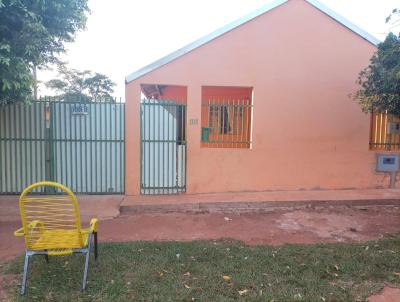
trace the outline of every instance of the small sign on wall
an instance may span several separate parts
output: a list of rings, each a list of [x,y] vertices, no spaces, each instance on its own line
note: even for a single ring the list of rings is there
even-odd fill
[[[71,114],[74,115],[88,115],[89,113],[89,108],[88,104],[77,103],[75,104],[71,104]]]
[[[190,119],[189,122],[190,125],[198,125],[198,119]]]

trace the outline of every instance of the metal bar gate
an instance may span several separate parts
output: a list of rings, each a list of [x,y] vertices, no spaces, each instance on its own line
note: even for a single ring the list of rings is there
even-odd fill
[[[165,100],[147,99],[141,101],[141,127],[140,131],[141,149],[141,167],[140,171],[141,187],[141,194],[174,194],[181,193],[186,191],[186,105],[177,102],[173,100]]]
[[[125,147],[124,143],[125,131],[125,104],[121,102],[75,102],[45,98],[38,101],[34,101],[29,104],[19,103],[0,107],[0,194],[18,194],[29,184],[43,180],[50,180],[62,183],[77,193],[94,194],[123,194],[125,189]]]

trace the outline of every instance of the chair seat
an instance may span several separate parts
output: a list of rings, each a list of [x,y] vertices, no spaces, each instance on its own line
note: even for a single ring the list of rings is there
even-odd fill
[[[58,229],[56,230],[46,230],[42,233],[38,239],[30,243],[30,249],[38,251],[39,250],[48,250],[50,255],[52,254],[57,255],[68,254],[72,252],[72,249],[78,249],[87,247],[88,243],[88,237],[89,229],[82,229],[80,235],[77,230],[66,230]],[[83,246],[81,242],[82,237]]]

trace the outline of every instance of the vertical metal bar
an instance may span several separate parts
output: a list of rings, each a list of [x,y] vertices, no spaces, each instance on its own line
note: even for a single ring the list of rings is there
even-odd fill
[[[80,135],[80,160],[81,166],[80,164],[81,176],[81,190],[80,188],[81,193],[87,193],[87,181],[86,183],[87,175],[87,166],[86,155],[87,147],[85,134],[86,130],[85,123],[86,125],[87,115],[85,114],[80,116],[80,130],[79,128]],[[88,104],[84,103],[85,107],[83,110],[86,112]]]
[[[209,98],[208,100],[204,100],[207,102],[209,117],[208,125],[209,125],[209,135],[207,143],[207,147],[212,147],[213,145],[212,141],[210,144],[210,139],[211,133],[213,136],[211,137],[214,137],[215,131],[215,124],[213,119],[214,109],[211,105],[211,102]],[[213,140],[212,138],[211,141]]]
[[[97,139],[99,140],[98,145],[99,143],[100,147],[95,149],[99,150],[99,160],[100,160],[98,164],[99,168],[99,180],[100,186],[98,190],[98,191],[100,194],[103,190],[103,177],[102,160],[103,156],[102,155],[102,141],[101,143],[102,135],[102,118],[103,114],[102,113],[103,109],[100,103],[96,103],[97,106],[99,110],[99,114],[98,118],[99,124],[96,120],[96,128],[100,129],[99,130]]]
[[[237,121],[236,119],[237,127],[237,134],[236,138],[237,144],[236,142],[236,147],[240,148],[241,146],[241,136],[243,132],[243,128],[241,128],[241,121],[243,117],[244,113],[244,111],[242,107],[240,105],[240,99],[238,99],[236,103],[237,111]]]
[[[107,141],[107,104],[102,102],[104,111],[104,116],[102,121],[102,125],[104,125],[104,134],[102,137],[102,139],[104,147],[104,161],[102,161],[102,165],[104,168],[104,188],[103,192],[107,192],[107,184],[108,180],[107,165]]]
[[[378,116],[377,113],[374,113],[374,127],[375,125],[374,139],[375,147],[377,146],[378,140],[378,134],[377,136],[378,130],[378,125],[377,120]]]
[[[237,148],[237,136],[238,132],[236,119],[237,121],[239,114],[239,113],[236,107],[236,102],[234,97],[232,100],[231,107],[232,105],[232,111],[231,109],[232,115],[231,119],[232,121],[232,144],[231,148]]]
[[[148,191],[147,189],[147,194],[151,194],[151,189],[150,189],[153,185],[152,175],[152,171],[154,162],[152,159],[154,155],[153,150],[154,144],[152,141],[152,134],[154,126],[153,113],[154,106],[151,106],[151,100],[148,100],[148,106],[146,107],[149,113],[148,116],[148,125],[149,131],[147,139],[148,141],[147,146],[148,144],[149,151],[148,162],[148,166],[149,182],[147,183]]]
[[[379,141],[381,147],[382,145],[381,146],[382,142],[382,113],[380,113],[379,118],[380,118],[379,131]]]
[[[43,176],[44,175],[45,163],[43,141],[43,133],[45,130],[45,126],[43,126],[43,118],[38,118],[38,116],[44,116],[43,100],[41,97],[39,101],[34,101],[29,107],[26,120],[27,126],[27,134],[29,137],[28,149],[27,164],[26,163],[27,170],[26,174],[28,179],[28,185],[38,180],[38,174],[41,180],[45,180]],[[33,174],[33,147],[35,150],[35,162],[39,167],[39,171],[35,171],[35,177]],[[36,179],[32,178],[36,177]]]
[[[19,103],[18,106],[18,120],[17,118],[18,124],[18,129],[20,140],[18,146],[19,152],[19,156],[18,160],[19,164],[19,169],[18,188],[18,192],[22,192],[23,188],[24,188],[23,173],[23,147],[25,143],[23,132],[23,120],[22,122],[23,116],[23,104]]]
[[[185,163],[184,170],[184,192],[186,192],[187,188],[187,137],[186,139],[187,133],[186,129],[187,125],[187,107],[185,103],[184,109],[185,115],[184,113],[185,118],[184,125],[185,129],[185,133],[184,140],[185,141],[184,148],[184,165]]]
[[[180,132],[181,130],[180,141],[180,149],[181,157],[180,161],[181,169],[180,182],[181,190],[185,189],[183,188],[184,166],[183,150],[182,149],[184,145],[183,146],[184,134],[184,122],[185,118],[184,113],[184,107],[181,103],[180,107],[181,109],[181,127]]]
[[[104,162],[103,162],[105,169],[104,174],[105,172],[105,192],[107,192],[108,182],[108,130],[108,116],[107,112],[108,108],[108,104],[106,103],[105,102],[103,106],[104,108],[104,120],[102,124],[104,125]]]
[[[30,141],[30,182],[32,183],[41,180],[45,180],[45,168],[46,164],[45,149],[45,143],[46,121],[46,101],[42,99],[38,102],[34,102],[31,108],[29,115],[29,122],[28,122]],[[33,179],[33,162],[35,162],[35,179]],[[33,160],[33,154],[32,145],[34,146],[35,152],[35,160]],[[32,139],[36,139],[33,144]]]
[[[217,147],[219,148],[221,147],[221,143],[223,140],[223,105],[222,107],[220,99],[217,99],[218,106],[219,110],[219,119],[218,140]]]
[[[387,122],[386,128],[387,128],[387,127],[389,123],[390,131],[388,135],[388,142],[387,140],[388,146],[388,150],[391,150],[393,136],[394,136],[393,130],[396,130],[394,129],[393,128],[393,115],[388,113],[386,113],[387,119],[386,124]],[[387,129],[386,130],[386,134],[387,133]]]
[[[166,132],[165,125],[165,115],[168,109],[169,109],[167,104],[167,106],[164,105],[162,108],[162,111],[160,123],[161,126],[160,126],[162,133],[162,151],[160,156],[161,158],[161,166],[160,164],[161,174],[162,184],[161,186],[163,187],[162,192],[162,194],[165,194],[165,147],[166,142],[165,135],[165,130]],[[163,104],[169,103],[168,102],[168,101],[163,100]],[[162,123],[161,121],[162,119]]]
[[[6,169],[3,169],[3,154],[7,153],[2,151],[4,150],[5,152],[5,149],[3,145],[4,136],[2,132],[2,129],[4,129],[3,122],[4,124],[4,111],[2,107],[0,107],[0,152],[0,194],[5,193],[3,182],[5,179],[5,177],[3,177],[3,171]]]
[[[167,117],[166,126],[166,148],[167,146],[166,155],[166,170],[164,174],[166,177],[166,178],[167,186],[166,184],[167,190],[166,188],[167,193],[170,193],[170,150],[171,146],[170,129],[170,118],[171,112],[170,114],[171,108],[171,101],[168,101],[168,109],[166,113],[166,119]]]
[[[122,134],[123,142],[121,146],[121,148],[123,151],[123,161],[121,165],[121,174],[123,178],[122,187],[123,185],[123,193],[125,193],[125,170],[126,156],[125,143],[126,139],[125,122],[126,118],[125,113],[125,109],[126,107],[124,102],[123,107],[124,110],[121,110],[121,117],[122,115],[121,122],[121,127],[123,130]]]
[[[88,153],[90,142],[89,143],[88,132],[88,122],[90,121],[91,113],[91,108],[90,104],[87,104],[87,114],[84,119],[84,144],[85,150],[84,154],[85,170],[85,188],[84,192],[89,194],[89,178],[90,164],[88,160]]]
[[[228,146],[232,148],[236,147],[234,145],[235,127],[235,114],[234,99],[230,100],[228,98],[229,108],[229,113],[228,111],[229,118],[228,120],[229,126],[232,121],[231,138],[231,146]]]
[[[108,106],[109,110],[109,130],[108,143],[108,151],[107,149],[108,155],[108,162],[107,167],[109,171],[109,181],[106,187],[108,193],[109,191],[110,193],[110,188],[114,187],[113,186],[113,182],[112,165],[112,132],[113,128],[112,117],[112,102],[109,102]],[[115,188],[112,190],[115,191]]]
[[[4,113],[5,125],[4,129],[5,129],[4,134],[6,139],[5,142],[5,146],[7,147],[8,151],[9,152],[5,152],[5,166],[6,164],[5,172],[6,188],[5,193],[10,193],[11,192],[10,187],[10,182],[11,176],[10,178],[11,165],[11,161],[9,157],[12,154],[10,145],[11,145],[9,137],[10,137],[9,132],[10,118],[11,106],[8,106],[8,108],[4,109]]]
[[[143,132],[144,125],[143,124],[143,108],[142,103],[141,101],[139,105],[140,107],[139,119],[140,123],[140,193],[143,193],[143,182],[144,184],[143,177],[144,173],[143,168],[144,153],[143,138],[144,137]]]
[[[90,164],[89,165],[90,169],[89,173],[90,185],[90,192],[93,193],[97,191],[94,188],[95,181],[96,176],[94,172],[94,169],[96,165],[95,162],[96,154],[96,149],[93,148],[95,143],[94,140],[95,140],[95,136],[93,130],[93,124],[96,113],[95,108],[95,106],[92,102],[90,105],[90,118],[88,122],[88,128],[89,148],[90,152],[89,153],[89,160]]]
[[[155,153],[156,143],[154,142],[155,138],[155,128],[156,116],[155,111],[156,107],[156,101],[153,101],[153,105],[151,107],[150,105],[150,110],[152,110],[152,115],[153,115],[151,128],[152,127],[153,129],[152,143],[153,147],[153,169],[152,180],[153,194],[155,193],[154,189],[155,185],[155,176],[156,172],[155,167]]]
[[[73,118],[74,122],[74,148],[75,152],[74,156],[75,162],[75,178],[74,176],[75,184],[75,190],[76,192],[80,190],[78,189],[79,183],[79,176],[78,157],[78,121],[79,115],[75,115]],[[77,99],[77,102],[81,101]]]
[[[144,105],[144,99],[141,99],[140,104],[141,117],[140,115],[142,131],[141,134],[141,140],[140,142],[142,150],[142,160],[140,164],[141,166],[142,175],[141,184],[141,194],[145,194],[145,189],[147,181],[146,164],[145,165],[147,158],[147,145],[148,144],[143,141],[146,140],[146,133],[147,129],[146,120],[146,108]]]
[[[72,179],[71,181],[72,173],[72,160],[71,156],[72,150],[72,143],[70,139],[72,138],[71,133],[72,129],[71,128],[71,112],[69,112],[69,119],[67,115],[67,110],[71,108],[71,104],[65,103],[64,105],[63,103],[64,109],[64,124],[63,122],[64,128],[64,134],[65,156],[65,163],[66,179],[65,179],[67,186],[73,185],[72,184]],[[68,151],[69,148],[69,153]],[[69,158],[70,160],[67,159]]]
[[[247,142],[246,139],[247,135],[246,131],[245,118],[247,115],[248,114],[247,109],[248,109],[245,104],[246,104],[246,100],[239,100],[241,99],[238,100],[240,111],[241,109],[242,115],[239,122],[241,129],[240,135],[238,137],[239,144],[239,148],[242,148],[247,146]]]
[[[121,107],[117,104],[117,99],[115,99],[114,112],[114,134],[113,132],[114,140],[114,176],[114,187],[115,193],[119,192],[117,184],[117,163],[118,165],[117,156],[117,114],[117,109]]]
[[[172,192],[170,189],[170,192],[174,193],[175,187],[174,173],[176,165],[175,166],[174,156],[175,158],[174,149],[175,144],[176,146],[175,137],[175,124],[174,120],[176,115],[174,111],[176,110],[176,106],[171,104],[170,111],[171,109],[171,123],[172,121],[171,127],[171,131],[170,129],[171,135],[171,152],[169,160],[170,160],[171,164],[170,172],[171,174],[170,176]]]
[[[160,159],[161,153],[161,144],[162,146],[161,137],[161,117],[160,119],[162,106],[161,99],[160,101],[159,99],[157,108],[159,109],[157,110],[158,116],[158,128],[157,135],[156,139],[160,142],[158,143],[157,144],[157,162],[158,160],[157,166],[158,164],[157,171],[157,178],[158,182],[157,187],[161,187],[161,163]],[[162,192],[160,191],[162,190],[158,189],[158,193]]]
[[[18,140],[14,138],[18,138],[17,127],[17,104],[15,104],[11,107],[13,107],[13,120],[14,118],[13,130],[14,142],[13,147],[13,152],[12,154],[16,157],[17,153],[18,144]],[[14,166],[13,170],[14,182],[13,189],[13,193],[18,193],[18,179],[17,166],[17,162],[16,158],[13,160]]]
[[[178,175],[178,159],[177,152],[178,148],[177,141],[177,134],[178,124],[177,124],[178,108],[176,102],[173,106],[174,110],[174,116],[175,120],[173,121],[173,125],[174,145],[174,163],[175,165],[173,169],[174,169],[175,174],[173,178],[174,182],[174,191],[178,192],[178,185],[177,181]]]
[[[79,160],[80,166],[79,164],[80,176],[80,188],[79,192],[84,194],[84,170],[86,170],[84,167],[84,163],[86,166],[86,162],[84,162],[84,155],[85,147],[83,137],[83,126],[82,126],[85,115],[79,115],[79,124],[78,122],[79,128],[78,127],[79,133]],[[81,100],[81,105],[83,105],[83,100]]]
[[[63,149],[65,145],[65,141],[64,143],[65,138],[63,135],[62,127],[65,126],[65,123],[62,123],[62,113],[63,109],[65,112],[65,106],[62,102],[58,102],[58,108],[57,112],[58,122],[58,127],[57,136],[59,149],[60,161],[59,172],[60,178],[60,182],[65,184],[64,175],[65,172],[64,165],[66,161],[63,155]]]
[[[225,101],[223,98],[221,102],[221,100],[219,100],[221,103],[221,108],[222,114],[221,119],[222,117],[222,129],[221,133],[222,139],[222,143],[221,147],[225,147],[225,144],[224,144],[226,136],[226,129],[227,131],[225,116],[226,107],[225,105]]]
[[[55,111],[56,110],[55,106],[55,102],[54,101],[50,103],[50,122],[51,120],[50,127],[50,137],[49,137],[51,153],[51,159],[52,181],[55,181],[56,179],[57,156],[57,143],[54,139],[54,133],[56,130],[55,124],[56,120]]]
[[[3,156],[4,154],[4,158],[6,153],[4,141],[4,132],[5,115],[4,108],[0,108],[0,117],[1,115],[0,122],[0,151],[1,149],[0,158],[0,193],[6,193],[5,187],[4,185],[5,179],[6,179],[4,174],[2,173],[7,169],[3,168]]]
[[[149,142],[151,134],[151,107],[146,105],[148,105],[148,100],[145,99],[144,102],[145,117],[145,126],[147,130],[146,131],[145,136],[146,144],[145,142],[146,150],[146,156],[145,163],[144,165],[147,177],[147,181],[145,185],[145,193],[148,194],[151,181],[151,165],[150,167],[151,161],[151,148],[152,144]]]

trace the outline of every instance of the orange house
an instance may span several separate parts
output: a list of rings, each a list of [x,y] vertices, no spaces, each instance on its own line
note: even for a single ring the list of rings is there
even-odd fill
[[[369,146],[373,119],[362,112],[358,104],[348,96],[357,90],[356,80],[360,71],[367,66],[379,41],[315,0],[278,0],[127,76],[126,81],[126,195],[154,194],[261,191],[266,190],[294,190],[368,188],[388,187],[388,174],[376,172],[376,152]]]

